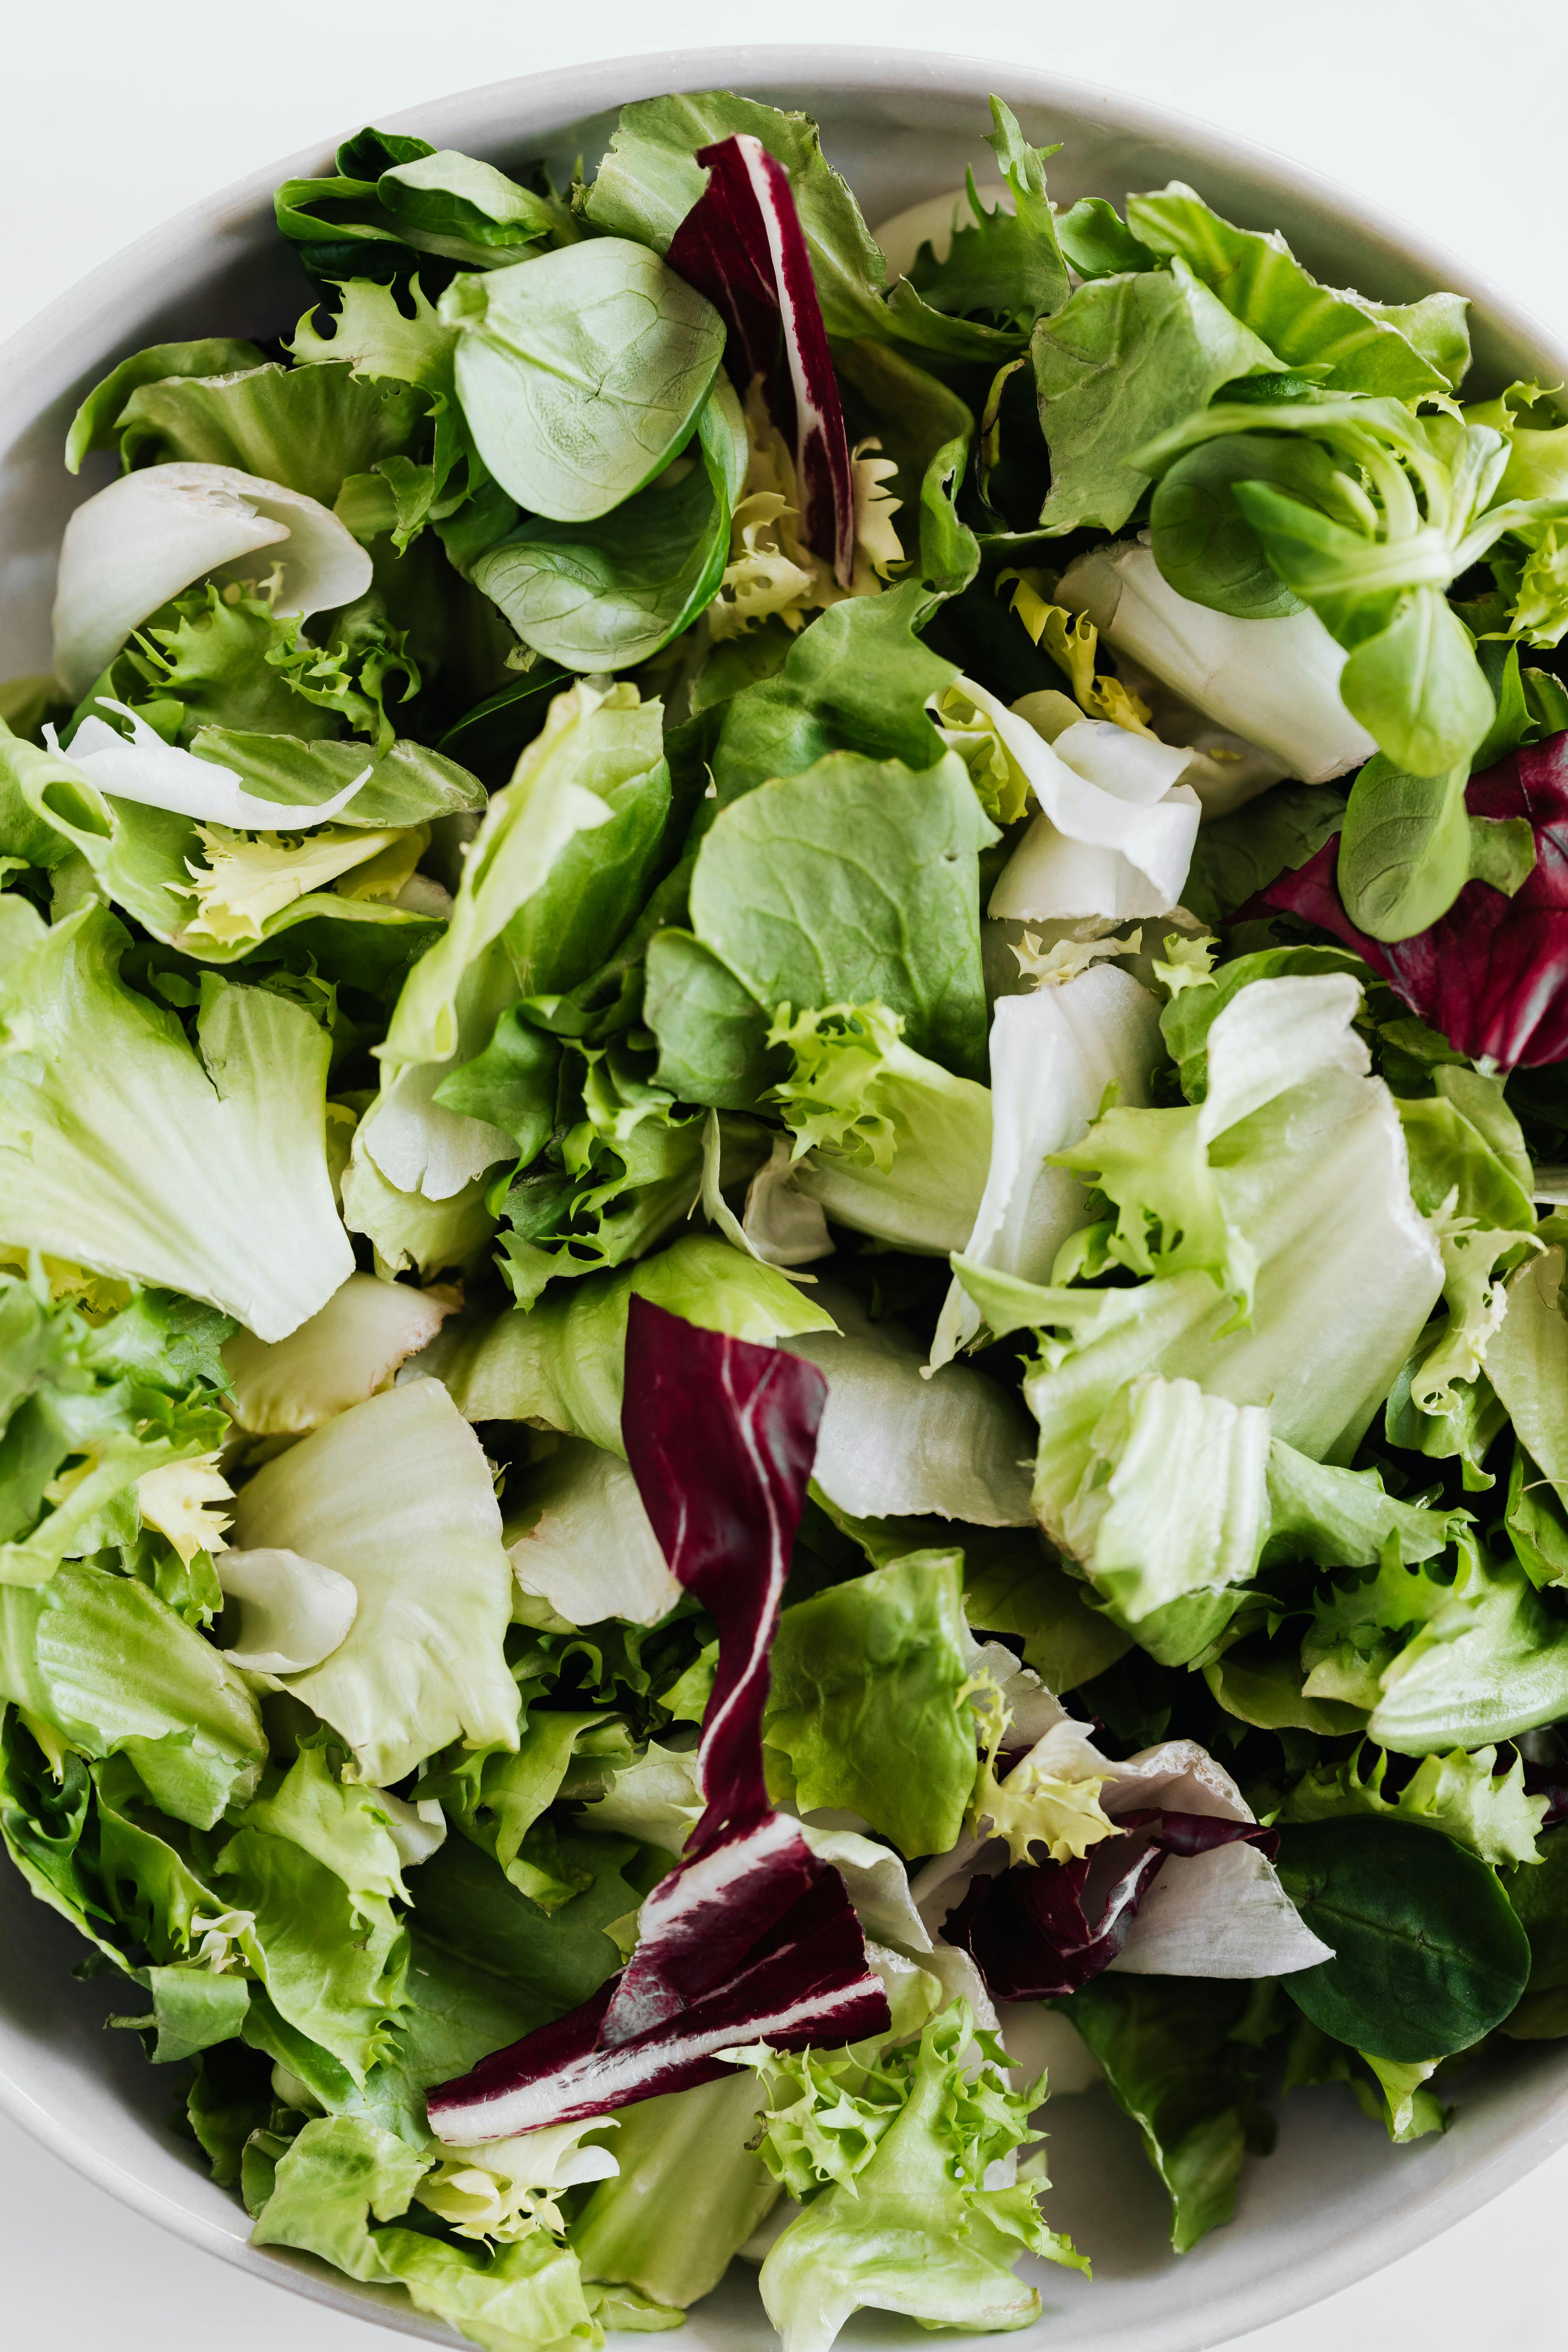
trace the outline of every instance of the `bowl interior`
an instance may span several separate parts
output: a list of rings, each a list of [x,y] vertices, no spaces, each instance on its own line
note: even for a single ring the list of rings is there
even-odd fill
[[[814,114],[872,225],[919,198],[961,186],[966,165],[988,166],[986,95],[1005,95],[1032,141],[1066,142],[1049,174],[1059,201],[1188,181],[1238,223],[1279,230],[1319,277],[1395,302],[1451,284],[1474,296],[1478,383],[1488,391],[1516,376],[1561,381],[1568,362],[1541,330],[1397,225],[1262,151],[1079,83],[1015,68],[908,53],[782,48],[718,49],[637,58],[502,84],[437,100],[392,124],[508,165],[544,156],[561,172],[601,153],[624,100],[672,89],[727,87]],[[1096,2281],[1035,2265],[1046,2315],[1020,2346],[1116,2346],[1119,2352],[1196,2352],[1303,2305],[1399,2255],[1509,2185],[1568,2137],[1568,2052],[1549,2045],[1487,2061],[1458,2090],[1459,2116],[1447,2137],[1395,2150],[1340,2089],[1297,2094],[1283,2114],[1279,2151],[1245,2173],[1237,2221],[1178,2261],[1166,2244],[1166,2204],[1130,2122],[1097,2090],[1050,2108],[1051,2221],[1094,2257]],[[0,621],[10,675],[47,668],[54,556],[68,510],[109,476],[100,457],[73,482],[58,457],[73,405],[119,357],[153,342],[203,334],[289,332],[310,292],[271,222],[270,192],[281,177],[325,169],[325,146],[242,183],[157,231],[68,292],[0,352]],[[8,1868],[0,1870],[0,2104],[56,2152],[152,2219],[260,2275],[420,2337],[456,2342],[388,2290],[357,2286],[307,2257],[251,2248],[239,2202],[211,2184],[194,2147],[167,2130],[176,2085],[145,2064],[134,2037],[103,2032],[104,2015],[134,2003],[102,1980],[73,1981],[82,1946]],[[758,2352],[773,2344],[746,2266],[737,2263],[721,2290],[692,2315],[686,2340],[706,2352]],[[846,2338],[913,2349],[929,2339],[905,2324],[863,2315]]]

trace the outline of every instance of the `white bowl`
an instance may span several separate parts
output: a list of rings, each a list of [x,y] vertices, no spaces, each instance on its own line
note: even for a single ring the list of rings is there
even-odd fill
[[[1280,231],[1320,278],[1397,302],[1447,286],[1473,296],[1478,383],[1488,392],[1516,377],[1553,383],[1568,377],[1568,355],[1541,328],[1417,236],[1297,167],[1228,136],[1076,81],[1025,68],[905,52],[776,46],[679,51],[571,68],[438,99],[391,124],[508,165],[546,154],[558,167],[601,153],[622,102],[668,90],[726,87],[813,114],[872,223],[991,163],[982,141],[990,90],[1005,95],[1033,141],[1067,142],[1049,170],[1056,196],[1122,195],[1180,177],[1241,224]],[[1100,2090],[1052,2105],[1048,2218],[1094,2257],[1096,2282],[1038,2266],[1046,2315],[1017,2347],[1116,2346],[1118,2352],[1198,2352],[1300,2307],[1406,2252],[1522,2177],[1568,2138],[1568,2049],[1546,2044],[1484,2061],[1458,2091],[1459,2116],[1447,2136],[1395,2150],[1340,2088],[1295,2094],[1284,2108],[1279,2150],[1244,2173],[1237,2220],[1180,2260],[1168,2251],[1166,2203],[1130,2123]],[[110,461],[95,457],[74,483],[59,462],[66,425],[79,396],[122,355],[163,339],[288,331],[309,300],[303,277],[272,224],[271,194],[279,180],[327,169],[323,153],[302,154],[237,184],[152,234],[63,296],[0,351],[0,633],[9,676],[48,667],[47,618],[56,551],[68,511],[107,477]],[[103,2032],[104,2015],[127,2004],[113,1986],[71,1979],[84,1947],[7,1869],[0,1872],[0,2106],[87,2177],[194,2243],[292,2290],[432,2341],[458,2340],[412,2312],[395,2291],[358,2286],[306,2256],[251,2248],[239,2202],[207,2179],[195,2151],[167,2130],[174,2082],[144,2063],[135,2036]],[[693,2352],[760,2352],[774,2344],[743,2264],[688,2323]],[[857,2320],[847,2335],[913,2350],[930,2336],[885,2320]]]

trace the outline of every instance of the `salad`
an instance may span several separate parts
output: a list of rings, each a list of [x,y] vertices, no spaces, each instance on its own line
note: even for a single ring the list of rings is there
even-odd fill
[[[61,545],[53,672],[0,691],[0,1835],[183,2098],[183,2128],[268,2245],[303,2250],[505,2352],[675,2327],[742,2255],[789,2352],[825,2352],[858,2307],[973,2333],[1024,2326],[1081,2251],[1051,2227],[1041,2103],[1100,2084],[1138,2126],[1183,2252],[1227,2219],[1283,2095],[1335,2084],[1399,2145],[1444,2129],[1480,2052],[1568,2033],[1568,421],[1536,384],[1474,397],[1463,299],[1392,305],[1318,284],[1279,236],[1224,221],[1190,188],[1054,205],[1040,151],[995,100],[987,178],[870,231],[808,121],[722,92],[640,101],[569,185],[367,129],[276,204],[303,273],[296,325],[136,352],[87,394],[65,456],[92,484]]]

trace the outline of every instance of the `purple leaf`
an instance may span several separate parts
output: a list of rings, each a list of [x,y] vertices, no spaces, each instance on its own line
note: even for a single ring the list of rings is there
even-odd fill
[[[1505,1068],[1536,1066],[1568,1058],[1568,734],[1559,734],[1542,744],[1518,749],[1492,768],[1471,778],[1465,797],[1469,815],[1493,819],[1526,817],[1535,835],[1536,866],[1511,898],[1482,880],[1468,881],[1441,920],[1408,940],[1384,944],[1362,933],[1346,915],[1336,883],[1338,839],[1331,839],[1302,867],[1282,875],[1230,919],[1235,922],[1274,910],[1288,911],[1332,933],[1363,958],[1427,1024],[1440,1031],[1459,1052]]]
[[[855,561],[855,516],[850,457],[840,400],[806,244],[785,168],[751,134],[737,134],[699,151],[695,159],[710,170],[708,187],[679,227],[666,255],[668,265],[710,299],[726,321],[732,349],[750,377],[761,375],[774,423],[794,446],[805,540],[831,567],[840,586],[849,587]]]
[[[480,2063],[462,2082],[429,2095],[431,2126],[443,2137],[466,2145],[604,2113],[634,2101],[695,2086],[731,2072],[716,2053],[759,2038],[785,2051],[843,2043],[887,2031],[890,2019],[883,1987],[866,1961],[862,1934],[836,1874],[829,1872],[757,1946],[730,1981],[639,2037],[607,2044],[600,2029],[615,1991],[606,1985],[580,2009]]]
[[[1215,1815],[1145,1810],[1121,1815],[1115,1838],[1102,1841],[1082,1860],[1012,1868],[995,1877],[974,1877],[941,1931],[946,1941],[970,1952],[994,1998],[1002,2001],[1051,1999],[1073,1993],[1106,1969],[1123,1948],[1142,1901],[1168,1854],[1188,1858],[1237,1841],[1256,1844],[1271,1860],[1279,1845],[1278,1832]]]
[[[707,1804],[681,1860],[643,1903],[639,1942],[626,1969],[579,2008],[428,2095],[431,2127],[459,2145],[609,2111],[630,2101],[708,2082],[727,2071],[717,2052],[760,2037],[789,2050],[856,2039],[888,2029],[890,2012],[838,1873],[812,1855],[796,1822],[769,1808],[762,1766],[761,1726],[783,1587],[813,1459],[827,1384],[805,1360],[695,1328],[639,1298],[633,1298],[627,1334],[623,1433],[643,1501],[674,1575],[707,1606],[719,1626],[719,1662],[699,1749]]]

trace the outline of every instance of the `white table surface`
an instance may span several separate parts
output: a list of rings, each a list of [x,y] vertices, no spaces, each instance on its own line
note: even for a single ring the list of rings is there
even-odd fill
[[[442,9],[425,0],[310,0],[308,7],[242,7],[234,0],[149,14],[115,0],[36,1],[10,11],[5,47],[5,122],[0,147],[0,337],[137,235],[218,186],[273,159],[453,89],[586,59],[706,42],[833,39],[982,53],[1079,76],[1206,119],[1312,165],[1418,226],[1561,332],[1568,331],[1568,181],[1563,163],[1568,10],[1489,8],[1463,0],[993,0],[984,11],[922,0],[799,0],[770,11],[725,0],[671,0],[653,10],[614,0],[567,9],[481,0]],[[132,2215],[0,2119],[0,2250],[7,2341],[75,2352],[99,2342],[138,2352],[200,2342],[245,2352],[363,2352],[408,2341],[242,2278]],[[1428,2352],[1560,2340],[1556,2258],[1568,2186],[1568,2150],[1522,2185],[1373,2280],[1237,2343],[1236,2352],[1367,2352],[1415,2339]]]

